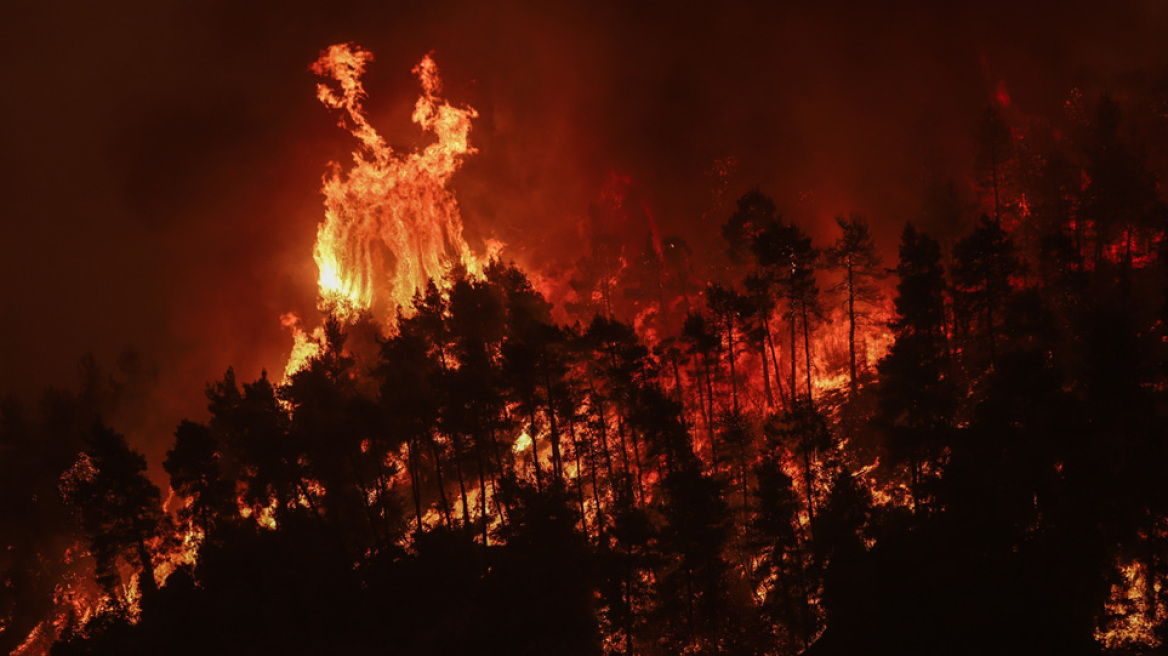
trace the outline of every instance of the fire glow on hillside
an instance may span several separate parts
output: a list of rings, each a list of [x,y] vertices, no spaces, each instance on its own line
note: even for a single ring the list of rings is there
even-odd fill
[[[1168,491],[1168,204],[1133,122],[1167,120],[1168,113],[1125,119],[1117,100],[1069,89],[1063,117],[1028,115],[1002,80],[992,85],[972,136],[977,156],[962,183],[929,177],[918,220],[904,221],[894,260],[863,213],[813,211],[814,194],[779,201],[734,177],[734,156],[713,159],[709,208],[695,208],[711,238],[700,246],[676,235],[637,176],[612,168],[577,227],[581,255],[572,261],[531,262],[536,245],[516,245],[522,266],[496,240],[472,250],[455,188],[476,148],[471,124],[506,119],[446,100],[433,54],[411,69],[421,88],[410,117],[423,142],[415,148],[392,147],[367,107],[373,53],[355,44],[336,44],[312,63],[318,99],[356,143],[350,162],[329,164],[320,190],[324,207],[312,251],[319,317],[289,311],[278,318],[295,340],[280,379],[240,379],[232,367],[205,388],[207,418],[178,424],[162,465],[169,488],[152,483],[145,458],[102,414],[129,385],[87,363],[81,392],[46,394],[41,418],[12,403],[0,408],[0,500],[30,536],[7,546],[0,642],[18,656],[177,653],[516,653],[614,656],[982,653],[1006,643],[1025,653],[1150,654],[1168,637]]]

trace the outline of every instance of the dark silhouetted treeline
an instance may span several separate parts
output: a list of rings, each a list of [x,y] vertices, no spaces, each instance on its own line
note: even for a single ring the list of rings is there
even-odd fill
[[[743,194],[723,225],[718,277],[703,276],[683,240],[650,238],[638,252],[598,235],[572,281],[579,322],[554,321],[551,304],[517,267],[494,261],[480,278],[456,269],[418,294],[385,337],[371,318],[348,325],[327,318],[319,354],[286,381],[239,381],[231,370],[206,388],[210,420],[180,423],[164,464],[173,497],[149,482],[142,457],[103,422],[105,381],[93,379],[78,395],[50,392],[39,410],[6,404],[0,426],[0,500],[5,532],[2,647],[13,649],[46,617],[55,617],[53,654],[1050,654],[1163,653],[1168,572],[1168,215],[1142,150],[1107,96],[1061,135],[1015,124],[1001,107],[990,107],[976,130],[975,202],[966,205],[950,182],[930,184],[920,217],[903,228],[894,261],[883,262],[867,219],[840,216],[834,243],[817,245],[758,189]],[[944,244],[930,233],[941,225],[961,233]],[[88,594],[71,607],[63,594]]]

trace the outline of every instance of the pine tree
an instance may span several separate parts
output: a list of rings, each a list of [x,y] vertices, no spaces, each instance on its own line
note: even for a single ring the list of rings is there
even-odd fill
[[[1021,266],[1015,254],[1012,241],[1002,228],[999,221],[983,215],[973,233],[954,244],[953,252],[954,261],[952,273],[955,297],[961,301],[958,305],[959,311],[981,317],[982,333],[985,337],[990,363],[996,358],[1000,318],[1012,290],[1011,278],[1020,272]]]
[[[775,222],[760,233],[754,243],[753,250],[760,266],[787,304],[790,338],[791,369],[790,386],[792,399],[798,399],[796,368],[798,360],[796,356],[798,327],[802,328],[807,399],[813,396],[810,335],[812,323],[822,317],[816,271],[819,252],[812,246],[811,239],[796,225]]]
[[[857,326],[867,318],[869,309],[880,300],[879,288],[876,283],[885,276],[881,268],[881,260],[874,243],[866,219],[854,214],[847,218],[837,217],[836,222],[842,234],[826,253],[827,267],[841,271],[842,279],[831,291],[843,295],[848,323],[849,347],[849,391],[854,395],[858,388],[857,345]]]
[[[1007,169],[1014,152],[1012,132],[1000,109],[990,104],[984,109],[975,134],[977,149],[975,168],[982,193],[988,195],[993,219],[1000,222],[1007,205]]]
[[[886,433],[894,460],[907,464],[914,509],[920,510],[924,501],[923,474],[931,470],[945,442],[954,412],[955,396],[948,370],[944,302],[945,282],[938,242],[908,224],[902,234],[896,271],[899,278],[895,303],[897,319],[891,324],[896,339],[888,354],[879,364],[879,406],[877,422]]]
[[[751,253],[755,243],[763,231],[770,229],[776,220],[776,207],[774,201],[755,188],[747,192],[737,200],[736,210],[721,228],[723,237],[727,244],[729,257],[735,262],[744,262]]]

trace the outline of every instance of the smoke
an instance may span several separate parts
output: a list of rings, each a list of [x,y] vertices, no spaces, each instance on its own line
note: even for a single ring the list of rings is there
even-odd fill
[[[26,393],[69,378],[78,356],[89,350],[108,363],[127,345],[158,365],[157,421],[142,424],[161,427],[204,412],[200,388],[233,364],[244,379],[281,367],[291,342],[278,318],[288,311],[311,316],[316,292],[312,245],[323,212],[320,185],[328,161],[346,161],[354,144],[316,100],[309,66],[327,45],[357,42],[377,55],[365,78],[371,122],[395,149],[425,143],[409,119],[417,88],[409,70],[428,51],[443,69],[446,98],[480,111],[469,138],[479,151],[453,179],[472,249],[491,236],[509,244],[507,253],[529,268],[554,267],[581,255],[588,208],[613,173],[634,179],[663,236],[681,236],[699,249],[719,247],[708,172],[714,162],[732,155],[738,163],[728,194],[757,185],[821,241],[832,238],[830,216],[855,210],[867,214],[886,253],[905,219],[915,218],[928,175],[961,177],[973,161],[972,131],[979,111],[1003,82],[1016,105],[1032,113],[1055,115],[1070,90],[1137,92],[1168,70],[1160,39],[1168,25],[1168,11],[1158,2],[1084,3],[882,3],[862,10],[834,3],[679,6],[675,3],[311,3],[136,3],[122,6],[8,2],[0,10],[0,77],[16,101],[3,104],[0,160],[7,184],[2,198],[0,388]],[[146,428],[133,438],[156,464],[170,440],[169,432]]]

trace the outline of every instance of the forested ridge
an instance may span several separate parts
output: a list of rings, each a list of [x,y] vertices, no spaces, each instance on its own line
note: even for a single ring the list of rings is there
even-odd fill
[[[206,387],[209,421],[180,423],[164,463],[170,494],[147,479],[145,458],[103,421],[139,369],[129,360],[111,377],[88,359],[79,391],[50,390],[37,407],[7,401],[0,416],[0,515],[4,536],[0,647],[20,653],[85,654],[811,654],[1160,653],[1164,645],[1168,534],[1168,212],[1142,143],[1127,130],[1117,103],[1105,96],[1071,119],[1070,134],[1022,132],[991,106],[978,127],[973,207],[961,202],[955,183],[934,180],[887,263],[862,215],[839,216],[833,243],[817,244],[760,189],[746,191],[719,221],[722,238],[714,267],[701,267],[684,240],[650,238],[637,253],[597,234],[573,274],[565,322],[523,269],[496,259],[479,277],[457,267],[416,294],[391,322],[327,318],[317,354],[287,379],[239,380],[232,369]]]

